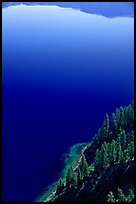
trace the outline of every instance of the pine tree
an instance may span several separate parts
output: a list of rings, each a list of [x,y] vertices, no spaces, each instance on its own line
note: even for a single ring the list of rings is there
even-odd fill
[[[103,141],[103,128],[99,128],[97,135],[98,141],[98,145],[100,148],[100,146]]]
[[[120,143],[121,145],[121,133],[122,131],[120,127],[119,132],[120,132],[117,136],[117,144]]]
[[[126,108],[128,109],[127,112],[127,132],[129,132],[134,129],[134,110],[133,106],[130,105]]]
[[[118,127],[116,117],[114,112],[112,115],[112,131],[113,135],[116,135],[118,130]]]
[[[111,190],[107,196],[107,202],[116,202],[114,195],[112,191]]]
[[[82,176],[84,177],[89,176],[89,170],[87,162],[85,157],[83,154],[81,162],[81,168]]]
[[[126,134],[126,145],[127,145],[132,142],[134,142],[134,131],[132,130],[131,132]]]
[[[110,164],[114,164],[116,160],[117,155],[116,144],[115,140],[112,140],[109,151],[109,158]]]
[[[120,109],[117,108],[115,113],[117,125],[117,133],[120,127]]]
[[[128,153],[131,160],[134,158],[134,142],[131,142],[128,146]]]
[[[106,168],[110,165],[109,164],[108,152],[107,149],[103,146],[105,145],[102,145],[101,152],[101,157],[102,165],[105,169]]]
[[[134,129],[134,107],[131,105],[130,111],[129,120],[130,124],[129,122],[130,126],[130,130]]]
[[[124,120],[125,122],[124,113],[124,109],[121,105],[120,110],[120,127],[123,128],[124,128]]]
[[[122,130],[121,135],[121,139],[120,137],[121,140],[121,144],[123,152],[126,148],[126,137],[125,130]]]
[[[109,116],[107,113],[104,118],[103,127],[103,137],[105,141],[108,141],[109,137],[110,129]]]
[[[100,156],[100,152],[97,148],[95,155],[94,163],[95,167],[95,170],[100,170],[101,166],[101,160]]]
[[[124,162],[128,161],[129,157],[129,153],[128,149],[125,149],[123,153],[123,160]]]
[[[126,136],[126,147],[128,147],[128,145],[130,142],[130,137],[131,139],[130,133],[127,133]]]
[[[119,163],[123,161],[123,159],[124,161],[122,148],[119,142],[117,149],[117,162]]]
[[[126,199],[127,199],[127,202],[132,202],[134,199],[134,191],[133,193],[132,189],[129,189],[128,195]]]
[[[71,166],[68,170],[66,178],[66,184],[67,188],[71,188],[71,187],[75,188],[77,184],[77,176],[75,172]]]
[[[131,130],[130,135],[130,140],[128,141],[133,142],[134,142],[134,132],[135,131]]]
[[[119,202],[126,202],[126,198],[121,188],[120,190],[118,187],[117,192],[118,190],[118,196]]]
[[[103,145],[107,152],[108,152],[108,143],[104,142]]]

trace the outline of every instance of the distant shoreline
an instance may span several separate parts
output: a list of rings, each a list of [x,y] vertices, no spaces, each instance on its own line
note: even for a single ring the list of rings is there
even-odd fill
[[[63,8],[71,8],[82,11],[82,12],[94,14],[101,15],[110,18],[121,17],[125,17],[134,18],[134,2],[108,2],[99,2],[99,5],[98,2],[2,2],[2,8],[6,8],[12,6],[17,6],[23,4],[21,5],[31,6],[38,5],[43,6],[41,5],[50,6],[57,6]],[[118,10],[117,8],[118,6]]]

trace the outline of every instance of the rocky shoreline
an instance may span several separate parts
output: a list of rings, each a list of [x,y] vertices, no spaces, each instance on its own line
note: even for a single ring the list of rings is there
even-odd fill
[[[79,157],[77,161],[76,160],[76,164],[73,168],[74,172],[76,170],[81,162],[83,155],[88,146],[88,143],[79,143],[81,144],[77,144],[71,147],[70,150],[69,156],[73,154],[73,148],[75,152],[76,152],[79,147],[79,146],[83,145],[82,149],[81,147],[80,155],[77,157]],[[50,186],[47,191],[41,195],[39,199],[36,199],[36,202],[49,202],[56,193],[57,184],[57,182],[55,186],[54,184],[54,187],[52,191],[46,198],[42,200],[42,198],[45,193],[46,193],[50,190]],[[65,183],[64,181],[64,185],[65,187]],[[66,167],[68,164],[67,162]],[[64,178],[62,179],[65,179],[65,175]],[[64,170],[66,168],[65,166]]]

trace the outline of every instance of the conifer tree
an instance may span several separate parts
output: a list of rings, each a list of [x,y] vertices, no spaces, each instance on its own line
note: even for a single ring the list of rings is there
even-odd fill
[[[135,131],[131,130],[130,135],[130,140],[128,141],[133,142],[134,142],[134,132]]]
[[[131,139],[130,133],[127,133],[126,136],[126,147],[128,147],[128,145],[131,141],[130,137]]]
[[[124,120],[125,122],[124,113],[124,109],[121,105],[120,110],[120,127],[123,128],[124,128]]]
[[[134,129],[134,110],[133,106],[129,105],[128,107],[127,118],[127,132],[132,131],[130,130]]]
[[[130,130],[134,129],[134,107],[131,105],[129,118]]]
[[[118,127],[116,117],[114,112],[112,115],[112,131],[113,135],[116,135],[118,130]]]
[[[103,127],[103,137],[105,141],[108,141],[109,137],[110,129],[109,116],[107,113],[104,118]]]
[[[117,108],[115,113],[117,125],[117,129],[119,130],[120,124],[120,109]]]
[[[109,164],[108,152],[107,149],[103,146],[105,145],[102,145],[101,152],[101,157],[102,165],[105,169],[106,168],[110,165]]]
[[[129,150],[127,149],[125,149],[123,153],[123,160],[124,162],[128,161],[129,157]]]
[[[116,160],[117,155],[116,144],[115,140],[112,140],[109,151],[109,159],[111,164],[114,164]]]
[[[122,131],[120,127],[119,130],[119,134],[117,136],[117,144],[120,143],[121,145],[121,135]]]
[[[122,190],[123,189],[118,189],[120,188],[117,189],[119,202],[126,202],[126,198]]]
[[[120,143],[118,143],[117,150],[117,162],[119,163],[123,161],[123,153],[122,148]]]
[[[104,139],[103,138],[103,128],[99,128],[97,135],[98,139],[98,142],[99,146],[98,144],[99,148]]]
[[[121,142],[122,150],[124,151],[126,148],[126,137],[125,130],[123,130],[121,134]]]
[[[132,202],[134,199],[134,191],[133,193],[132,189],[129,189],[127,199],[126,197],[127,201],[128,202]]]
[[[114,195],[112,191],[111,190],[107,196],[107,202],[116,202]]]
[[[84,177],[89,175],[89,170],[87,162],[85,157],[83,154],[81,162],[81,168],[82,176]]]
[[[95,170],[100,170],[101,166],[101,162],[100,153],[99,149],[97,149],[95,155],[94,166],[95,164]]]
[[[128,153],[131,160],[134,158],[134,142],[131,142],[128,146]]]
[[[75,187],[73,188],[75,188],[77,184],[77,176],[75,172],[71,166],[68,170],[66,178],[66,184],[67,188]]]
[[[134,131],[132,130],[131,132],[126,134],[126,146],[127,146],[132,142],[134,142]]]
[[[103,145],[107,152],[108,152],[108,143],[104,142]]]

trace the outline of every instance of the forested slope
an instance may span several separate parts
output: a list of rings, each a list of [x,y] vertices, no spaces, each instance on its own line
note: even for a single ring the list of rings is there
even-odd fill
[[[126,107],[121,107],[116,109],[115,114],[114,112],[110,118],[108,114],[105,115],[104,120],[102,126],[98,131],[93,140],[86,148],[76,168],[70,167],[68,170],[66,178],[60,179],[56,189],[46,200],[50,202],[55,201],[75,201],[110,202],[134,202],[134,105],[133,103]]]

